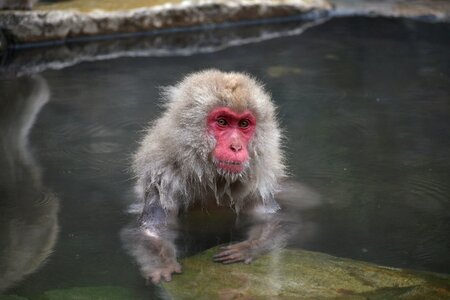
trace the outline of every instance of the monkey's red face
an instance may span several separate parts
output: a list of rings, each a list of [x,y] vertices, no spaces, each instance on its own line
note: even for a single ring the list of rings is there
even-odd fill
[[[249,159],[248,145],[254,134],[256,126],[256,117],[248,110],[242,113],[238,113],[227,107],[218,107],[209,113],[207,120],[208,130],[214,137],[216,141],[216,145],[213,151],[213,158],[218,168],[234,173],[239,173],[243,171]]]

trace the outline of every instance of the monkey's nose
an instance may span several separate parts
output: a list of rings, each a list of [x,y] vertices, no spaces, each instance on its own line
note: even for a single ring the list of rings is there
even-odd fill
[[[238,152],[242,149],[242,145],[237,143],[233,143],[230,145],[230,149],[234,152]]]

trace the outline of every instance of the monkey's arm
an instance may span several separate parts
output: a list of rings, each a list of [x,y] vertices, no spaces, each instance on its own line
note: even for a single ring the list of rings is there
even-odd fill
[[[125,247],[128,251],[136,260],[145,279],[154,283],[159,283],[162,277],[165,281],[170,281],[172,274],[181,272],[181,267],[176,258],[176,249],[174,243],[176,236],[176,220],[177,210],[165,211],[162,207],[158,198],[153,201],[149,201],[145,204],[138,226],[129,226],[122,230],[121,235]]]
[[[221,252],[220,252],[214,256],[214,261],[224,263],[226,264],[238,262],[250,263],[257,257],[274,249],[284,247],[287,240],[287,233],[281,219],[281,214],[277,212],[269,211],[263,206],[256,206],[251,213],[252,225],[248,233],[248,237],[245,241],[227,246],[221,248]]]

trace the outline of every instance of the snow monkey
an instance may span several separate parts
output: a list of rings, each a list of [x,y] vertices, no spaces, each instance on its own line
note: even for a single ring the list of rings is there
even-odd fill
[[[228,206],[238,214],[244,211],[259,221],[250,229],[246,240],[229,246],[222,247],[220,252],[214,256],[214,261],[227,264],[238,262],[250,263],[257,256],[283,244],[285,239],[280,232],[282,227],[276,217],[279,206],[274,198],[279,186],[279,181],[286,175],[280,143],[281,136],[276,117],[276,109],[269,96],[260,83],[246,74],[213,70],[207,70],[188,75],[175,86],[163,89],[165,112],[148,129],[134,157],[133,170],[137,179],[137,191],[145,203],[137,227],[123,230],[122,237],[126,248],[137,261],[143,275],[147,280],[157,283],[162,279],[170,282],[173,273],[181,273],[181,267],[177,260],[174,242],[176,235],[174,229],[179,211],[186,211],[193,202],[205,203],[211,201],[220,206]]]

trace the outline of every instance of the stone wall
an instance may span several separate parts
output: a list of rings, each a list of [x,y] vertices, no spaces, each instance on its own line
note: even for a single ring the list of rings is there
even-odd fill
[[[450,21],[450,1],[442,0],[382,0],[378,1],[362,0],[238,0],[231,1],[219,0],[191,0],[178,3],[167,3],[163,5],[141,7],[128,10],[95,10],[89,11],[77,10],[77,6],[70,10],[66,9],[61,10],[55,9],[40,10],[38,5],[34,11],[0,11],[0,28],[10,45],[19,45],[39,42],[43,45],[100,36],[105,37],[112,34],[130,34],[140,32],[176,30],[195,27],[205,28],[225,25],[238,22],[253,22],[263,20],[275,20],[279,18],[294,17],[301,19],[313,19],[326,16],[340,16],[359,15],[415,18],[434,21]],[[3,40],[0,47],[6,47]]]
[[[207,1],[185,2],[178,4],[169,4],[161,6],[139,8],[127,11],[100,11],[84,12],[63,10],[51,11],[8,11],[0,12],[0,27],[11,42],[15,44],[20,44],[34,42],[53,41],[119,33],[128,33],[185,28],[199,26],[203,27],[232,22],[252,21],[257,20],[279,18],[291,16],[302,16],[306,18],[313,18],[319,15],[327,14],[331,9],[331,4],[323,0],[306,0],[304,1],[238,1]]]

